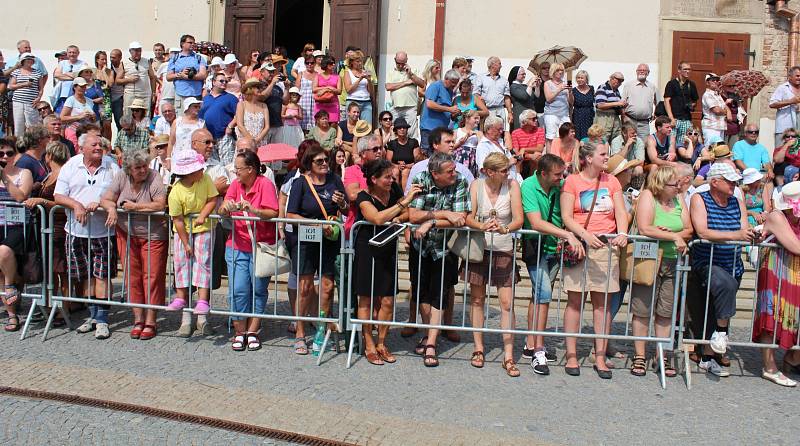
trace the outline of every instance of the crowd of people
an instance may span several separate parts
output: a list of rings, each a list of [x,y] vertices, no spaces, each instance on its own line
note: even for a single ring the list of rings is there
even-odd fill
[[[800,144],[794,124],[800,99],[800,67],[793,67],[769,103],[778,113],[774,154],[759,143],[759,126],[744,120],[741,101],[715,73],[708,74],[702,99],[690,77],[691,65],[682,61],[661,94],[643,63],[630,83],[617,71],[595,89],[585,71],[576,72],[574,87],[561,63],[516,66],[503,78],[500,58],[489,57],[485,74],[473,73],[472,57],[458,57],[444,73],[441,61],[431,60],[419,74],[409,66],[407,53],[398,51],[384,81],[378,82],[373,61],[357,48],[348,48],[341,62],[307,44],[295,61],[280,46],[269,52],[253,50],[245,66],[234,55],[198,54],[193,36],[183,35],[177,48],[154,45],[154,59],[142,60],[142,44],[131,41],[125,60],[120,49],[95,53],[93,68],[81,60],[77,45],[57,54],[53,97],[42,100],[49,76],[25,39],[18,42],[19,55],[0,66],[3,90],[0,113],[7,136],[0,140],[0,199],[27,206],[64,207],[54,214],[53,270],[58,293],[90,298],[89,317],[76,331],[109,338],[108,302],[120,263],[127,297],[134,304],[132,338],[146,340],[157,336],[157,309],[181,312],[180,336],[209,335],[210,293],[227,274],[235,352],[260,350],[261,318],[267,303],[269,277],[255,276],[257,245],[284,242],[292,259],[287,291],[293,316],[330,315],[341,266],[339,247],[355,222],[363,222],[354,235],[353,292],[359,318],[391,323],[397,290],[397,243],[408,243],[411,282],[410,319],[434,326],[453,325],[454,287],[462,279],[469,287],[469,325],[483,326],[488,287],[496,287],[503,330],[515,329],[513,285],[519,282],[516,251],[519,245],[532,287],[526,325],[529,330],[545,331],[557,276],[567,293],[564,331],[578,332],[585,297],[591,299],[594,333],[608,335],[629,288],[634,336],[647,336],[652,317],[655,337],[671,337],[678,260],[687,253],[691,256],[688,326],[694,338],[708,341],[694,357],[703,371],[728,377],[728,333],[744,268],[742,246],[774,237],[783,248],[762,251],[753,340],[789,349],[797,343],[798,326],[792,310],[800,303],[795,277],[800,270]],[[26,226],[7,220],[0,250],[8,332],[19,329],[20,286],[24,283]],[[652,287],[630,282],[619,270],[631,233],[658,240],[661,255]],[[363,329],[366,361],[376,366],[397,361],[387,342],[388,323]],[[426,329],[414,348],[426,367],[438,366],[438,338],[460,341],[457,330]],[[526,336],[521,354],[537,375],[548,375],[553,356],[540,336]],[[622,355],[607,339],[597,338],[592,353],[595,373],[604,380],[613,377],[610,359]],[[341,221],[321,226],[320,243],[298,238],[298,224],[269,221],[275,218]],[[777,366],[773,349],[764,348],[763,378],[784,386],[796,386]],[[477,252],[461,253],[447,237],[459,227],[477,231]],[[513,335],[504,333],[502,367],[510,377],[520,376]],[[369,240],[388,223],[411,223],[403,236],[375,245]],[[290,323],[295,354],[309,354],[308,323]],[[630,373],[643,377],[648,370],[645,343],[635,342]],[[565,372],[580,375],[576,337],[566,337]],[[268,158],[271,142],[297,147],[296,157],[285,164]],[[479,369],[485,365],[483,333],[476,331],[470,364]],[[793,350],[784,356],[782,370],[800,371],[800,359]],[[391,106],[384,110],[374,108],[377,88],[385,88]],[[669,359],[652,365],[669,376],[677,375]],[[171,240],[174,283],[165,280]],[[699,128],[691,120],[699,100],[703,112]],[[413,337],[417,330],[407,326],[400,334]],[[541,234],[519,236],[521,227]]]

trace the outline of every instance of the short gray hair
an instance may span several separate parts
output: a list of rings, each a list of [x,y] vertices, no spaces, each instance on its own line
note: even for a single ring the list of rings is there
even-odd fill
[[[453,69],[449,69],[445,74],[443,78],[445,80],[452,80],[457,81],[460,79],[460,75],[458,71]]]
[[[525,123],[536,119],[537,117],[537,113],[532,109],[526,109],[520,113],[519,118],[520,125],[524,125]]]
[[[501,62],[500,58],[496,56],[492,56],[487,59],[487,68],[490,68],[493,63],[498,62],[498,63]]]
[[[150,160],[149,155],[146,150],[134,150],[124,154],[122,164],[122,168],[126,174],[130,177],[131,175],[131,171],[133,168],[148,164]]]
[[[504,127],[504,121],[503,119],[493,115],[491,115],[485,119],[483,128],[485,133],[488,129],[499,125],[503,125]]]
[[[358,154],[369,150],[370,141],[377,140],[382,143],[382,139],[377,135],[373,134],[367,137],[363,137],[359,139],[357,144],[357,148]]]
[[[691,165],[683,162],[675,162],[675,168],[676,172],[679,177],[694,176],[694,170]]]
[[[434,152],[428,161],[428,170],[431,174],[438,173],[442,171],[445,164],[450,163],[455,163],[453,156],[442,152]]]

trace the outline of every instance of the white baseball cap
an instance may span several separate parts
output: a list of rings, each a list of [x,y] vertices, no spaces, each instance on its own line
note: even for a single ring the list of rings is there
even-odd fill
[[[312,52],[312,56],[316,58],[317,57],[324,56],[324,52],[320,50],[316,50]]]
[[[129,44],[129,50],[132,49],[142,49],[142,45],[141,43],[137,41],[134,41]]]
[[[193,97],[189,97],[185,99],[184,98],[183,107],[183,111],[186,112],[191,105],[198,104],[202,104],[202,101],[199,100]]]
[[[299,88],[295,87],[291,87],[289,90],[289,93],[292,94],[300,94],[300,92]]]

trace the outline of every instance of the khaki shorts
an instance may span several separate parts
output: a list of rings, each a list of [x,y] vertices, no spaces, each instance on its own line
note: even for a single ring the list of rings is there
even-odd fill
[[[619,291],[619,248],[609,245],[599,249],[587,248],[587,258],[572,268],[563,267],[563,274],[564,289],[568,291],[579,292],[585,291],[614,293]],[[609,262],[609,248],[611,252],[611,257]],[[585,287],[583,278],[586,273]]]
[[[673,311],[677,259],[662,259],[656,279],[652,286],[641,285],[633,284],[631,291],[631,311],[636,317],[649,318],[653,299],[656,304],[654,311],[656,315],[665,318],[671,318]],[[652,293],[655,288],[655,294]]]

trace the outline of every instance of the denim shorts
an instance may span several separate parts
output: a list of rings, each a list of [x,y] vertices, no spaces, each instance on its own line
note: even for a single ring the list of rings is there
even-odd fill
[[[532,284],[532,294],[531,298],[535,299],[536,303],[543,304],[549,303],[552,299],[553,285],[559,269],[560,257],[554,254],[543,254],[537,265],[536,258],[531,262],[526,264]]]

